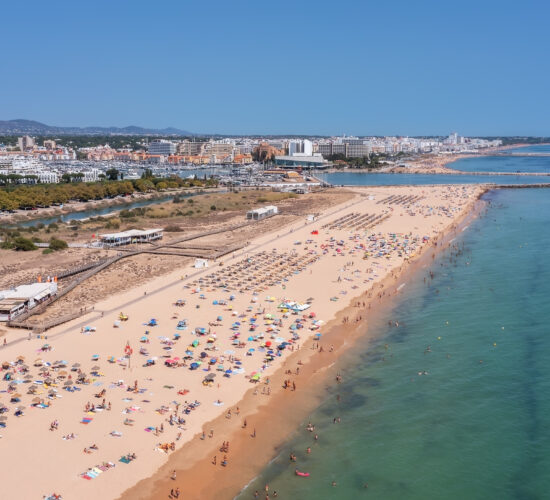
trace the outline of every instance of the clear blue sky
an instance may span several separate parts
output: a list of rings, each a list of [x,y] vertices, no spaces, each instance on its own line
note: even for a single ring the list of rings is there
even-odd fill
[[[54,125],[172,126],[198,133],[257,134],[445,134],[454,130],[466,135],[550,135],[550,28],[550,1],[506,1],[340,0],[335,2],[300,0],[208,1],[72,0],[40,1],[2,2],[0,38],[4,58],[0,75],[0,119],[28,118]]]

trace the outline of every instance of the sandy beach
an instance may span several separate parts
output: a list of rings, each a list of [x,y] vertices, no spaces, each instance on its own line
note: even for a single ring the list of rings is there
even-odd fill
[[[288,403],[302,408],[283,420],[290,430],[317,401],[320,393],[311,389],[329,378],[332,361],[356,335],[364,334],[364,325],[377,310],[376,301],[382,299],[411,261],[417,259],[471,210],[484,188],[479,186],[419,186],[401,187],[356,188],[354,199],[325,210],[313,221],[303,219],[252,240],[246,248],[203,269],[175,266],[173,272],[95,304],[92,314],[47,332],[47,339],[31,337],[24,331],[8,330],[2,356],[0,405],[5,405],[1,443],[10,463],[0,474],[6,497],[41,498],[55,492],[66,498],[166,498],[171,489],[179,488],[184,498],[209,498],[213,490],[205,488],[206,477],[231,478],[215,498],[231,498],[273,453],[272,432],[263,424],[262,411],[277,414],[274,408],[288,409]],[[221,444],[241,429],[248,419],[240,444],[232,438],[228,451]],[[22,482],[11,470],[33,470],[33,481]],[[256,458],[246,466],[248,441],[254,440]],[[169,479],[173,469],[178,472],[175,480]],[[226,467],[220,464],[227,455]]]

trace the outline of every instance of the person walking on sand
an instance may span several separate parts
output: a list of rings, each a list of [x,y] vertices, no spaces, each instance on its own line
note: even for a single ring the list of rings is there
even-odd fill
[[[172,480],[176,480],[176,470],[173,470],[171,477]]]

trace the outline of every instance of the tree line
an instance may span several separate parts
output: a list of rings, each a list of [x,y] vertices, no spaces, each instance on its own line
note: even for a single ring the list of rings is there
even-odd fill
[[[325,158],[330,161],[335,162],[342,163],[347,165],[353,168],[360,168],[375,169],[379,168],[383,166],[385,157],[381,158],[377,155],[373,155],[370,157],[366,156],[362,157],[346,157],[344,154],[338,153],[331,155],[326,155]]]
[[[213,179],[182,179],[176,176],[166,178],[159,178],[151,177],[132,180],[111,181],[107,180],[87,183],[75,182],[56,184],[8,185],[0,189],[0,210],[33,209],[39,207],[45,207],[62,204],[72,201],[86,202],[92,200],[99,200],[107,198],[111,198],[122,195],[126,196],[134,193],[157,192],[173,188],[200,187],[217,187],[217,181]]]

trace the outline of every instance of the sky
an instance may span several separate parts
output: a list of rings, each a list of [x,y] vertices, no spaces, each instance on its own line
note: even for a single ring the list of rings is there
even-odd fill
[[[0,44],[3,56],[0,72],[0,120],[24,118],[59,126],[114,126],[175,127],[198,134],[443,135],[455,130],[464,135],[550,135],[550,31],[547,26],[550,15],[550,1],[467,0],[443,1],[417,0],[340,0],[336,2],[300,0],[147,1],[135,0],[54,0],[50,2],[30,0],[1,3]]]

